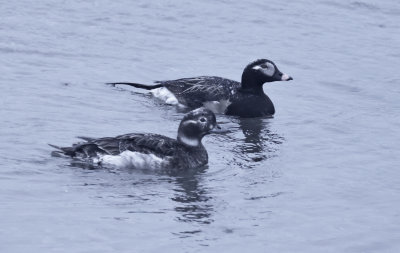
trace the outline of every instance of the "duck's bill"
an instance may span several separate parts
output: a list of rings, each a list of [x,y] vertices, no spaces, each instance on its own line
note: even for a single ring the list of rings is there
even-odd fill
[[[216,124],[216,126],[208,132],[211,134],[220,134],[227,133],[228,131],[227,129],[223,128],[218,124]]]
[[[281,81],[287,81],[292,80],[294,79],[290,76],[286,74],[283,74],[281,78]]]

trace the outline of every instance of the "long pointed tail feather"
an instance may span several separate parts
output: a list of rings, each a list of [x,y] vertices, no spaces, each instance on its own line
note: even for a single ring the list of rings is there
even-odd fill
[[[77,136],[77,138],[81,139],[88,142],[95,140],[95,138],[88,137],[84,136]]]
[[[48,144],[49,146],[54,148],[57,149],[62,150],[62,147],[57,146],[52,144]]]
[[[107,84],[115,86],[116,85],[127,85],[132,86],[138,88],[149,90],[150,90],[162,87],[164,86],[161,84],[151,85],[147,85],[135,83],[127,82],[114,82],[112,83],[105,83]]]
[[[56,155],[61,155],[74,156],[75,155],[74,148],[72,147],[61,147],[51,144],[47,144],[50,146],[58,150],[52,151],[52,152],[53,155],[58,154]]]

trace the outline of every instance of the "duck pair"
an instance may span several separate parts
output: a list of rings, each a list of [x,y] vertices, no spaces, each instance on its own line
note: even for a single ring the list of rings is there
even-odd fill
[[[267,82],[292,80],[292,77],[282,73],[271,60],[261,59],[253,62],[246,66],[243,72],[241,83],[233,80],[212,76],[204,76],[157,82],[153,85],[145,85],[137,83],[123,82],[109,83],[113,85],[128,85],[138,88],[149,90],[157,97],[163,99],[168,103],[186,107],[191,109],[198,108],[191,111],[184,116],[179,126],[177,140],[157,134],[146,134],[134,133],[122,135],[115,137],[96,138],[78,137],[85,141],[78,143],[69,148],[50,145],[58,150],[52,153],[95,162],[100,165],[115,164],[116,157],[129,157],[130,164],[134,166],[158,168],[189,169],[199,167],[208,163],[208,154],[201,142],[205,135],[215,132],[219,128],[214,112],[223,114],[249,118],[254,117],[271,116],[276,112],[273,103],[264,92],[262,86]]]

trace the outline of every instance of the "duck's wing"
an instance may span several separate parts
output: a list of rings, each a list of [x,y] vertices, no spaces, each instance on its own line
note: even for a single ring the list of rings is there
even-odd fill
[[[97,150],[101,150],[105,152],[103,153],[99,153],[102,154],[117,155],[121,153],[121,151],[119,147],[120,145],[120,141],[118,138],[112,137],[95,138],[87,137],[83,137],[81,136],[77,138],[79,138],[84,140],[87,142],[78,144],[78,145],[85,146],[92,146],[96,148]]]
[[[115,137],[106,137],[97,139],[88,137],[78,137],[88,142],[84,145],[95,145],[98,149],[103,150],[107,153],[113,155],[117,155],[127,150],[137,152],[148,154],[153,154],[162,157],[174,155],[173,154],[177,144],[177,141],[171,138],[164,136],[156,134],[130,133],[131,134],[126,134]]]
[[[133,133],[129,134],[121,135],[115,138],[119,140],[119,144],[118,148],[120,153],[127,150],[137,152],[148,154],[153,154],[159,157],[173,156],[176,150],[177,145],[177,141],[171,138],[156,134],[152,134]]]
[[[224,78],[212,76],[199,76],[199,77],[176,79],[178,80],[160,81],[155,82],[162,85],[166,88],[176,96],[179,102],[190,107],[198,107],[202,106],[204,102],[210,101],[214,101],[229,100],[236,92],[240,88],[240,84],[239,82]]]
[[[94,138],[86,137],[77,137],[86,141],[85,142],[77,143],[69,147],[60,147],[49,144],[52,147],[58,149],[52,153],[58,156],[59,155],[64,155],[73,157],[90,158],[98,157],[100,155],[117,155],[127,150],[147,154],[153,154],[159,157],[173,156],[177,146],[177,141],[168,137],[156,134],[139,134],[134,133],[117,136],[117,137]]]
[[[108,155],[112,154],[111,148],[110,150],[109,150],[94,143],[90,142],[83,142],[74,144],[70,147],[60,147],[55,145],[49,144],[52,147],[56,149],[56,150],[52,152],[52,155],[58,156],[62,155],[67,156],[81,158],[91,158],[96,157],[100,155]]]

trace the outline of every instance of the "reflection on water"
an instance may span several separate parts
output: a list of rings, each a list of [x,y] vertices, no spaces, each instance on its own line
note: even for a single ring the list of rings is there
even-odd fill
[[[182,172],[178,174],[170,175],[175,177],[175,182],[177,187],[174,190],[175,196],[171,199],[178,203],[175,207],[175,211],[181,215],[177,219],[184,222],[197,222],[205,224],[208,224],[212,222],[211,216],[213,209],[212,205],[207,203],[210,198],[207,191],[201,183],[202,175],[209,166],[205,166],[199,169]]]
[[[110,189],[114,189],[110,196],[118,196],[117,198],[130,199],[122,201],[124,205],[131,205],[134,209],[127,212],[132,214],[137,213],[145,213],[162,214],[166,212],[164,208],[151,206],[150,209],[146,209],[141,203],[150,199],[162,197],[159,191],[164,192],[166,187],[161,186],[162,189],[154,190],[152,184],[162,185],[166,182],[174,184],[171,200],[173,201],[173,210],[177,215],[176,220],[180,222],[195,222],[203,224],[209,224],[214,221],[211,217],[214,209],[212,205],[208,202],[211,198],[207,190],[202,184],[202,178],[209,166],[204,166],[200,168],[182,171],[173,170],[169,171],[164,170],[158,171],[154,171],[146,169],[127,169],[107,168],[80,161],[74,162],[70,162],[65,166],[79,168],[86,172],[98,173],[96,176],[92,175],[89,176],[90,183],[85,183],[86,186],[90,186],[97,185],[102,187],[107,186],[107,197],[110,193]],[[149,187],[152,188],[149,192],[145,189]],[[111,174],[116,175],[115,179]],[[119,192],[124,189],[122,194]],[[134,188],[134,192],[130,191]],[[188,233],[193,231],[185,231]],[[98,181],[99,177],[102,180]],[[138,195],[138,192],[143,193]]]
[[[278,145],[283,144],[284,138],[278,134],[271,131],[269,123],[270,118],[238,118],[237,121],[239,129],[243,132],[244,138],[240,140],[235,140],[237,144],[232,151],[238,157],[243,161],[236,160],[235,163],[239,164],[245,167],[253,167],[258,163],[269,158],[273,157],[278,149]]]

